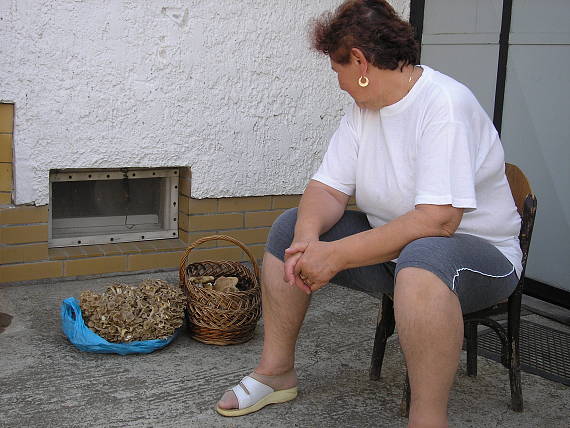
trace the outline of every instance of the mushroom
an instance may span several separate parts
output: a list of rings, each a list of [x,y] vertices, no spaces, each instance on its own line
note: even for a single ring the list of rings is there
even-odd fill
[[[221,276],[215,280],[214,286],[214,290],[225,292],[233,292],[238,290],[236,286],[238,282],[238,277],[229,277]]]
[[[96,333],[110,342],[114,343],[166,338],[172,335],[183,323],[186,300],[182,291],[161,280],[145,280],[137,287],[125,284],[114,284],[108,287],[106,291],[100,295],[88,290],[81,293],[80,304],[85,324]]]

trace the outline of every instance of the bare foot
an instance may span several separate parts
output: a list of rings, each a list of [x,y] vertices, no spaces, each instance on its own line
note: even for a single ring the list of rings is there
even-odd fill
[[[276,390],[282,390],[292,388],[297,385],[297,376],[295,370],[292,369],[282,374],[272,376],[259,374],[254,371],[249,376],[264,384],[269,386]],[[224,394],[218,403],[219,408],[226,410],[239,408],[238,403],[235,393],[229,389]]]

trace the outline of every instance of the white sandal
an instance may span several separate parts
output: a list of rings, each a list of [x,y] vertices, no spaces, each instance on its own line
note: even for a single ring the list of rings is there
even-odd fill
[[[230,389],[237,396],[238,405],[238,409],[222,409],[216,405],[216,411],[223,416],[242,416],[259,410],[269,404],[281,403],[289,401],[295,398],[298,393],[297,386],[289,389],[276,391],[269,386],[264,384],[249,376],[245,376],[239,384]]]

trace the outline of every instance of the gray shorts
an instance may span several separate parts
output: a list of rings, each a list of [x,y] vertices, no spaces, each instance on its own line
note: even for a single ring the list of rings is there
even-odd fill
[[[432,237],[422,238],[412,242],[403,249],[396,263],[390,262],[350,269],[339,272],[330,282],[365,292],[378,298],[385,294],[393,294],[395,277],[400,269],[407,267],[418,267],[434,273],[458,296],[463,313],[468,313],[483,309],[508,298],[517,285],[518,279],[513,266],[495,246],[480,238],[465,234],[456,234],[451,237]],[[266,249],[269,253],[284,261],[284,252],[292,242],[297,215],[297,209],[290,209],[277,218],[270,231]],[[334,241],[364,231],[372,229],[365,214],[355,211],[346,211],[338,223],[320,237],[321,241]]]

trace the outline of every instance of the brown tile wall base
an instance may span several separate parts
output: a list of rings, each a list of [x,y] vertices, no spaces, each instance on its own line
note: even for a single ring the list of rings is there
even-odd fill
[[[112,256],[110,257],[105,257],[89,258],[64,261],[64,275],[67,277],[74,276],[82,276],[118,272],[123,272],[126,270],[127,262],[127,256]]]
[[[12,192],[0,192],[0,205],[6,205],[10,204],[12,200],[11,193]]]
[[[128,271],[138,271],[154,269],[175,268],[179,267],[180,260],[183,254],[183,251],[178,251],[176,252],[133,254],[128,256]]]
[[[12,200],[13,180],[13,140],[14,104],[4,103],[0,103],[0,206],[10,204]],[[0,224],[2,224],[1,219]]]
[[[179,221],[179,239],[175,239],[57,248],[47,248],[48,216],[47,207],[21,206],[0,207],[0,284],[49,278],[76,277],[141,272],[178,268],[187,248],[198,239],[214,235],[225,235],[235,238],[245,245],[260,265],[271,224],[284,210],[298,204],[300,196],[271,196],[196,200],[181,193],[190,186],[186,184],[180,188]],[[212,240],[203,243],[191,250],[188,259],[189,263],[205,260],[220,260],[249,261],[249,257],[237,246],[226,240]],[[188,180],[189,173],[180,177]]]
[[[16,282],[40,279],[62,277],[63,275],[63,262],[59,261],[48,262],[27,263],[4,265],[0,265],[0,282]]]
[[[300,195],[197,199],[191,198],[191,176],[189,168],[181,168],[179,187],[179,211],[178,215],[179,239],[172,239],[59,248],[48,248],[48,207],[20,206],[0,206],[0,284],[51,278],[64,278],[152,271],[178,268],[187,248],[198,239],[214,235],[229,235],[245,244],[257,262],[261,262],[271,224],[284,210],[299,205]],[[210,240],[189,251],[188,263],[205,260],[220,260],[249,261],[248,256],[237,246],[230,242],[222,240]]]
[[[38,244],[18,245],[0,247],[0,264],[17,263],[31,262],[35,261],[48,260],[48,251],[47,242]]]

